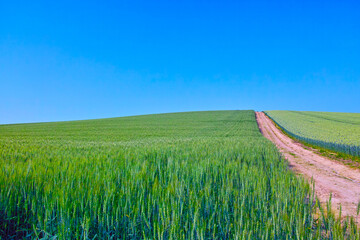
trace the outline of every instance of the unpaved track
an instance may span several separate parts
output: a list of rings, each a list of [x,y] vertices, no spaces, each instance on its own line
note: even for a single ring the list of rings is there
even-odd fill
[[[353,216],[358,223],[360,223],[360,216],[357,215],[357,205],[360,199],[360,170],[351,168],[341,163],[317,154],[309,149],[305,149],[303,145],[293,140],[287,136],[280,130],[274,124],[263,112],[256,112],[256,117],[260,130],[264,136],[273,142],[288,161],[292,170],[308,179],[314,178],[315,184],[315,191],[321,203],[326,203],[329,199],[330,193],[332,193],[332,202],[334,210],[339,210],[340,203],[342,207],[342,216]]]

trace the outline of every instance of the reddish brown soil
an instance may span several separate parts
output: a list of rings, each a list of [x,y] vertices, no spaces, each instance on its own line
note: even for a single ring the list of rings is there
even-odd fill
[[[330,193],[332,193],[332,200],[333,208],[337,213],[341,204],[342,209],[342,216],[353,216],[358,223],[360,223],[360,217],[357,213],[357,206],[360,200],[360,170],[358,169],[351,168],[339,162],[320,155],[308,148],[306,149],[302,144],[295,141],[287,136],[279,129],[275,125],[263,112],[256,112],[256,116],[259,127],[263,135],[275,144],[286,159],[287,159],[292,170],[309,180],[313,178],[315,185],[315,191],[321,203],[326,203],[329,199]]]

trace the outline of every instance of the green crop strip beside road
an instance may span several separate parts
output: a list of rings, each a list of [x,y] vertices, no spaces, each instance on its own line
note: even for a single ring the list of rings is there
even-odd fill
[[[97,239],[293,239],[345,238],[360,239],[356,224],[349,222],[345,228],[330,213],[316,220],[314,200],[309,184],[290,171],[274,145],[262,136],[258,128],[253,111],[214,111],[165,114],[81,121],[7,125],[0,125],[0,237],[5,238],[18,238]]]
[[[360,157],[360,113],[341,113],[319,112],[293,111],[266,111],[265,113],[285,131],[290,135],[300,140],[310,144],[337,152],[346,154],[357,157]]]

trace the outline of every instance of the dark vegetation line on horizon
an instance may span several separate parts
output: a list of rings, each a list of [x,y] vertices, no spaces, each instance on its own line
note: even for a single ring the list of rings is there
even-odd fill
[[[182,113],[201,112],[211,112],[230,111],[253,111],[251,110],[237,110],[229,109],[227,110],[199,110],[189,111],[169,112],[152,113],[142,114],[128,115],[113,117],[103,117],[99,118],[81,119],[69,120],[49,121],[29,122],[4,123],[6,124],[4,124],[0,123],[0,127],[3,126],[10,125],[14,125],[33,124],[52,123],[72,122],[86,121],[99,120],[111,119],[122,118],[126,118],[137,117],[153,115],[172,114]]]
[[[58,120],[52,121],[43,121],[25,122],[5,123],[0,123],[0,126],[11,125],[33,124],[51,123],[72,122],[82,121],[101,120],[105,119],[122,118],[134,117],[143,116],[153,115],[170,114],[180,113],[193,112],[202,112],[223,111],[242,111],[244,110],[231,109],[227,109],[225,110],[194,110],[188,111],[168,112],[148,113],[143,114],[127,115],[120,116],[114,117],[103,117],[99,118],[81,119],[76,119],[62,120],[56,121]],[[301,110],[256,110],[264,112],[269,111],[295,111],[297,112]],[[301,111],[304,112],[321,112],[325,113],[327,112],[321,111]],[[356,112],[332,112],[335,113],[358,113]]]

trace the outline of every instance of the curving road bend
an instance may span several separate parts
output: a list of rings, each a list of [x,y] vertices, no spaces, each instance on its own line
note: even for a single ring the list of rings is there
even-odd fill
[[[302,144],[295,141],[287,136],[280,130],[274,124],[263,112],[256,112],[256,117],[260,130],[264,136],[273,142],[288,161],[291,169],[297,173],[302,175],[309,180],[313,178],[315,185],[315,191],[321,203],[326,203],[329,199],[330,193],[332,193],[332,204],[335,211],[338,210],[341,203],[342,211],[342,216],[353,216],[358,224],[360,221],[360,215],[357,215],[357,206],[360,200],[360,170],[358,169],[351,168],[341,163],[317,154],[313,151],[304,148]]]

